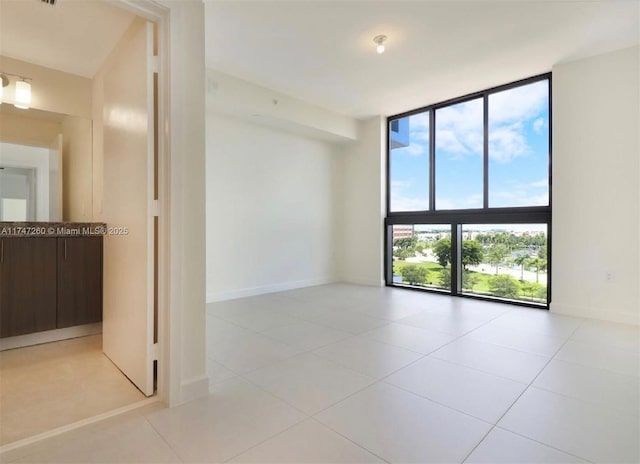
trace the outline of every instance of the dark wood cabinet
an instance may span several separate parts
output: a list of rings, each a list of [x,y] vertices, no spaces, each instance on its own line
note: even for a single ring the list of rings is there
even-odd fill
[[[7,337],[54,329],[56,325],[57,266],[56,252],[57,238],[48,238],[15,237],[11,238],[0,238],[0,337]]]
[[[18,237],[0,238],[0,338],[8,337],[98,322],[102,321],[102,236],[82,237]]]
[[[57,328],[61,328],[98,322],[102,320],[102,237],[72,237],[68,238],[58,238],[57,249]]]

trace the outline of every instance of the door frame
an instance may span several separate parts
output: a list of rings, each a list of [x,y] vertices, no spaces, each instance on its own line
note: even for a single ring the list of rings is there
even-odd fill
[[[172,369],[171,359],[180,359],[171,353],[179,344],[179,339],[172,343],[171,336],[175,339],[177,333],[170,330],[171,310],[169,302],[170,270],[169,262],[170,250],[169,232],[170,228],[170,198],[169,194],[170,172],[169,130],[170,126],[170,92],[169,33],[170,9],[150,0],[106,0],[118,8],[125,9],[157,25],[158,87],[158,107],[156,108],[158,124],[157,144],[158,160],[158,226],[157,245],[158,255],[156,264],[158,277],[157,290],[157,322],[158,329],[156,357],[157,361],[157,398],[170,406],[180,403],[180,376],[179,365]]]
[[[201,0],[103,0],[157,24],[158,38],[158,123],[160,130],[158,137],[158,190],[158,252],[158,398],[171,407],[207,395],[209,390],[209,381],[206,370],[205,295],[205,238],[204,201],[205,194],[204,161],[205,108],[204,103],[204,24],[190,26],[187,22],[203,20],[204,4]],[[183,66],[200,65],[201,60],[202,75],[198,76],[189,70],[183,71]],[[187,105],[196,105],[198,113],[193,114],[186,112]],[[191,52],[203,53],[195,58],[184,58]],[[185,183],[184,176],[198,176],[190,179]],[[186,55],[172,55],[172,51]],[[195,210],[184,210],[191,207]]]

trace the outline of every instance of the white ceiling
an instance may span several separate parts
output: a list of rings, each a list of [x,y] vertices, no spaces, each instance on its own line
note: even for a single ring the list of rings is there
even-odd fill
[[[390,115],[515,80],[549,71],[554,64],[631,46],[639,42],[640,2],[636,0],[570,1],[407,1],[229,1],[205,0],[206,59],[208,67],[348,115],[360,118],[377,114]],[[380,33],[389,36],[386,53],[377,56],[372,38]]]
[[[95,75],[101,65],[130,25],[135,16],[126,10],[115,7],[103,0],[58,0],[54,7],[37,0],[0,0],[0,54],[9,57],[73,74],[91,78]]]

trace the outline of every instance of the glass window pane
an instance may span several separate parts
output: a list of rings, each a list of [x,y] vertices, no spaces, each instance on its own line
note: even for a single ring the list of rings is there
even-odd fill
[[[471,224],[462,226],[462,260],[463,268],[462,287],[463,293],[545,304],[547,303],[547,224],[525,224],[475,225]]]
[[[547,79],[530,84],[493,94],[488,97],[489,127],[489,207],[548,206],[549,144],[549,83]]]
[[[429,204],[429,113],[425,112],[391,121],[389,125],[390,171],[390,211],[413,211],[428,210]]]
[[[435,207],[439,210],[456,209],[481,208],[483,204],[483,99],[476,99],[467,102],[461,103],[436,110],[435,144],[436,199]]]
[[[450,224],[438,225],[432,225],[411,224],[409,225],[396,225],[392,226],[393,242],[393,285],[403,285],[415,287],[422,287],[445,290],[450,290],[451,286],[450,262],[451,250],[451,228]]]

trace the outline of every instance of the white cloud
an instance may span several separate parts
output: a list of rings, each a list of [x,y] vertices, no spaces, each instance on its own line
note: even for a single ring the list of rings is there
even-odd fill
[[[420,113],[410,116],[409,117],[409,128],[410,138],[411,142],[426,142],[428,139],[429,117],[428,113]]]
[[[490,95],[489,100],[489,155],[492,159],[502,163],[506,163],[517,157],[528,155],[532,151],[527,142],[525,134],[526,129],[525,122],[537,116],[531,126],[536,133],[541,133],[546,124],[546,118],[539,116],[548,103],[548,82],[545,80]]]
[[[544,117],[540,117],[536,119],[535,119],[532,124],[533,129],[537,134],[541,134],[543,129],[547,127],[547,122]]]
[[[524,156],[531,152],[526,140],[526,127],[524,123],[538,116],[532,123],[533,130],[540,134],[548,124],[546,118],[539,116],[548,103],[548,81],[544,80],[523,86],[489,95],[489,156],[496,161],[505,163],[516,157]],[[481,156],[483,151],[483,103],[481,98],[436,110],[436,147],[438,151],[446,153],[447,159],[460,160],[467,156]],[[411,146],[394,150],[412,156],[422,156],[428,153],[428,134],[429,117],[427,112],[409,116],[409,125]]]
[[[519,185],[508,191],[500,191],[490,190],[489,195],[489,207],[515,206],[541,206],[548,205],[548,190],[542,193],[536,194],[524,185]]]
[[[390,205],[392,211],[411,211],[424,210],[428,209],[428,198],[418,198],[407,196],[406,192],[413,184],[413,182],[409,180],[403,181],[392,181],[390,187]]]
[[[496,93],[489,96],[489,119],[490,125],[497,124],[501,124],[530,119],[538,115],[544,109],[548,102],[548,80],[542,80],[534,83],[508,90]]]
[[[543,179],[536,181],[530,183],[529,186],[535,188],[547,188],[549,183],[547,178],[543,178]]]
[[[460,159],[464,156],[473,155],[481,155],[483,150],[483,106],[481,98],[471,101],[443,108],[436,111],[436,148],[447,153],[449,159]]]
[[[516,157],[527,154],[530,150],[526,142],[522,123],[519,122],[508,125],[504,125],[495,129],[492,129],[489,133],[489,157],[499,162],[505,163]]]
[[[399,149],[394,150],[394,154],[398,152],[414,157],[418,157],[424,155],[428,153],[428,146],[425,144],[416,144],[412,143],[407,147]]]
[[[450,159],[460,159],[464,155],[470,154],[471,150],[465,145],[458,132],[452,129],[438,129],[436,132],[436,138],[437,142],[436,146],[438,151],[443,151],[448,153]]]
[[[400,191],[405,189],[409,187],[413,184],[411,181],[405,180],[393,180],[390,185],[393,194],[394,190],[399,192]]]

